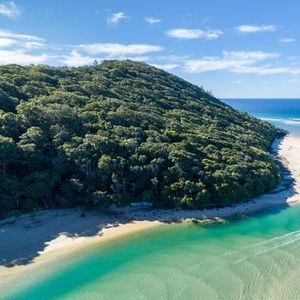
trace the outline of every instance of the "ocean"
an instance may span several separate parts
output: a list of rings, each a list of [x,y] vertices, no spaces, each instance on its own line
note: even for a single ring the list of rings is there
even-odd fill
[[[300,99],[222,99],[222,101],[241,111],[246,112],[252,115],[272,123],[276,126],[287,130],[295,135],[300,135]]]
[[[207,299],[300,299],[300,206],[288,207],[284,205],[269,208],[246,217],[229,220],[223,223],[202,225],[192,224],[172,224],[136,233],[126,237],[89,248],[70,256],[68,260],[59,258],[42,269],[34,269],[0,293],[0,299],[30,300],[73,299],[123,299]],[[291,133],[300,135],[300,100],[280,99],[257,99],[237,100],[224,100],[234,107],[269,121],[280,127],[290,130]]]

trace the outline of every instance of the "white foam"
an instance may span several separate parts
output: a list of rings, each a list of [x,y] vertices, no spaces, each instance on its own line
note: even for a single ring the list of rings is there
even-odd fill
[[[300,125],[300,119],[298,118],[286,118],[288,119],[280,118],[261,118],[266,121],[277,122],[288,125]]]

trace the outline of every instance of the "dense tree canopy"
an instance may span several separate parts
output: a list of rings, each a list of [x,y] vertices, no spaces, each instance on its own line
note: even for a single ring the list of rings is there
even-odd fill
[[[27,211],[37,208],[70,207],[79,205],[96,206],[124,205],[138,201],[150,201],[157,207],[200,208],[225,205],[237,201],[245,200],[273,189],[280,177],[268,150],[277,132],[272,125],[235,110],[221,102],[200,88],[170,74],[145,64],[128,61],[104,61],[101,65],[77,68],[9,65],[0,67],[0,210],[2,215],[12,211]]]

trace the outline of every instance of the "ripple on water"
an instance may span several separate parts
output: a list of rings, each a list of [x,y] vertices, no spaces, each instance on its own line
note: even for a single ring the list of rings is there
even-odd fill
[[[58,299],[187,299],[299,299],[300,273],[300,207],[278,211],[266,215],[262,214],[242,220],[238,220],[225,224],[202,226],[183,224],[165,226],[140,233],[129,239],[112,243],[109,247],[96,247],[75,258],[70,258],[67,266],[61,267],[62,262],[57,262],[58,267],[40,277],[41,271],[31,273],[32,285],[15,290],[14,297],[4,297],[4,299],[32,300],[39,299],[47,300]]]

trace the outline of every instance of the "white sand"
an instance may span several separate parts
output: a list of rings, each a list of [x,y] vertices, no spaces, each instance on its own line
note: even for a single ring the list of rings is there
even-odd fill
[[[287,136],[284,141],[280,144],[279,149],[279,154],[281,158],[285,160],[287,164],[287,167],[290,171],[292,176],[295,181],[293,186],[296,194],[286,200],[289,203],[296,202],[300,202],[300,138],[298,137],[291,136]]]
[[[236,215],[242,215],[273,205],[291,205],[300,201],[300,138],[287,135],[284,139],[276,141],[273,146],[274,155],[279,157],[289,170],[291,174],[284,172],[283,181],[274,192],[256,198],[249,202],[219,209],[199,210],[194,211],[188,210],[162,210],[140,211],[129,209],[116,210],[112,215],[94,212],[88,213],[86,217],[82,218],[79,211],[73,209],[50,211],[42,211],[34,215],[25,215],[17,219],[7,219],[0,222],[0,286],[13,276],[59,256],[68,255],[72,252],[88,247],[97,243],[120,237],[121,235],[132,234],[133,232],[175,221],[188,221],[195,219],[203,221],[216,220]],[[23,264],[23,266],[5,267],[10,264]],[[292,178],[294,181],[291,185]]]

